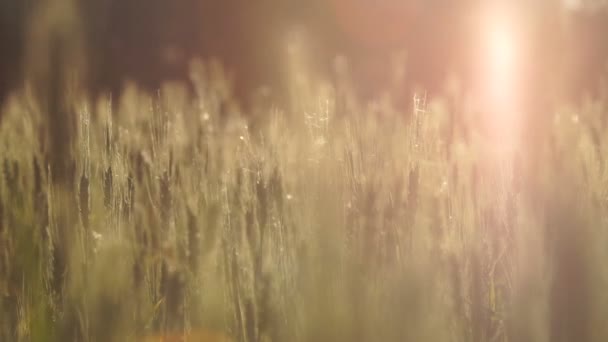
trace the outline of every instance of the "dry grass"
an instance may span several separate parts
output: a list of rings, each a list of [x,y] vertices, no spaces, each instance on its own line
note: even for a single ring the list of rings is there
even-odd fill
[[[68,186],[54,187],[43,155],[40,131],[45,121],[26,94],[13,98],[0,131],[1,180],[0,200],[0,341],[137,341],[136,336],[172,336],[152,340],[169,341],[183,335],[195,341],[271,341],[605,341],[608,337],[605,319],[608,309],[606,256],[608,249],[606,187],[604,101],[555,114],[542,145],[519,145],[514,155],[499,155],[473,119],[456,119],[442,102],[434,101],[409,113],[399,113],[387,106],[358,106],[335,95],[331,87],[310,88],[289,111],[260,107],[249,121],[223,103],[222,87],[204,86],[195,99],[187,100],[173,87],[152,98],[130,89],[114,115],[105,101],[93,106],[74,100],[70,107],[79,120],[78,135],[70,148]]]

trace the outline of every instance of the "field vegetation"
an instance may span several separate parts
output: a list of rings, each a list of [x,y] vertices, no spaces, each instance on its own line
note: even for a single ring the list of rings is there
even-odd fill
[[[120,100],[105,98],[93,105],[76,96],[69,100],[74,122],[66,122],[77,138],[71,143],[65,187],[56,185],[47,165],[45,125],[49,124],[26,88],[8,102],[0,131],[0,341],[161,341],[178,340],[179,335],[191,336],[186,341],[571,341],[608,341],[608,174],[606,122],[608,99],[589,99],[578,107],[554,106],[533,140],[518,137],[509,145],[482,118],[494,109],[474,109],[459,98],[427,99],[420,93],[408,108],[394,108],[386,98],[370,104],[358,103],[346,85],[297,83],[290,106],[280,108],[262,100],[245,113],[230,103],[230,86],[212,72],[198,71],[195,97],[190,97],[178,86],[166,86],[152,97],[130,87]]]

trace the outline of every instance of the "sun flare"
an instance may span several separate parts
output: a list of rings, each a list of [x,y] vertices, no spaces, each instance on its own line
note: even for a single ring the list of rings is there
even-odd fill
[[[522,75],[522,38],[518,34],[516,20],[505,11],[495,10],[484,16],[482,34],[480,44],[480,55],[481,67],[479,71],[481,75],[480,82],[480,95],[485,115],[486,128],[490,136],[497,138],[502,147],[513,147],[518,135],[519,113],[520,82]]]
[[[515,86],[516,77],[521,70],[519,64],[518,38],[513,19],[500,12],[492,16],[488,16],[489,20],[485,22],[482,46],[483,52],[481,57],[484,62],[485,66],[484,70],[485,78],[484,82],[486,87],[490,87],[499,97],[511,96]]]
[[[494,71],[499,75],[505,76],[512,72],[515,67],[516,61],[516,48],[513,35],[505,25],[497,25],[489,32],[488,43],[488,57]]]

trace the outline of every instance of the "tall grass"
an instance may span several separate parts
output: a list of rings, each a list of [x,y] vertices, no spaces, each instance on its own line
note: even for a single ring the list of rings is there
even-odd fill
[[[191,334],[190,341],[227,337],[239,341],[600,341],[608,340],[607,250],[608,246],[604,117],[608,104],[602,101],[552,114],[543,146],[520,144],[512,154],[499,154],[496,144],[466,113],[443,101],[414,101],[415,108],[403,113],[382,102],[368,107],[342,98],[347,91],[326,86],[308,89],[292,108],[284,110],[262,104],[254,109],[257,115],[244,115],[228,102],[223,82],[200,78],[197,97],[190,99],[175,87],[165,88],[152,97],[130,89],[117,107],[104,100],[94,105],[74,98],[70,106],[79,120],[77,137],[66,156],[68,186],[55,186],[44,156],[43,130],[47,118],[36,110],[26,92],[12,99],[0,130],[1,181],[0,191],[0,341],[137,341],[152,336]]]

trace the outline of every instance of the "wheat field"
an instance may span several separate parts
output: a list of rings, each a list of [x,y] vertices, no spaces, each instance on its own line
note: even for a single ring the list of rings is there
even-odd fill
[[[534,143],[521,140],[508,148],[488,133],[475,113],[449,99],[414,100],[412,108],[398,110],[382,99],[370,105],[359,104],[337,86],[317,85],[299,90],[297,98],[288,109],[261,103],[246,114],[230,104],[223,82],[208,79],[191,99],[178,86],[167,86],[151,97],[131,87],[117,105],[107,97],[94,105],[76,97],[71,101],[76,137],[70,148],[68,186],[55,186],[44,156],[46,120],[26,89],[9,101],[0,130],[0,341],[608,341],[608,189],[606,123],[608,100],[589,100],[577,107],[556,106]]]

